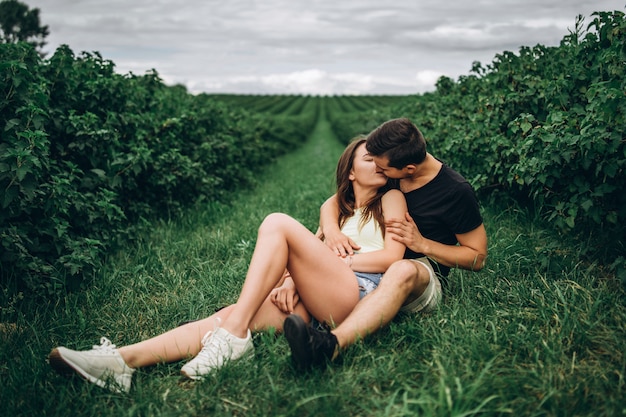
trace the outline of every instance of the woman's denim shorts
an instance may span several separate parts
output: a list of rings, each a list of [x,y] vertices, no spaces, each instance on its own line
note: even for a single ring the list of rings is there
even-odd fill
[[[354,272],[359,286],[360,298],[361,299],[366,295],[372,291],[377,288],[383,275],[382,273],[374,273]]]

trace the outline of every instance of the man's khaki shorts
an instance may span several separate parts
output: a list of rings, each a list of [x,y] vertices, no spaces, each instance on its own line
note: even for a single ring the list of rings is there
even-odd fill
[[[436,275],[427,257],[421,257],[423,258],[409,259],[408,260],[419,264],[425,267],[429,271],[430,279],[428,286],[422,295],[416,299],[407,303],[402,306],[400,311],[407,312],[422,312],[426,313],[434,310],[440,302],[442,297],[442,290],[440,281]]]

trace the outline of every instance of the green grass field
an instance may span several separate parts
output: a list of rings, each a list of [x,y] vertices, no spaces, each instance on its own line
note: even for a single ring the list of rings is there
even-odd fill
[[[325,370],[300,375],[292,368],[285,338],[269,333],[255,335],[256,357],[250,362],[230,364],[200,383],[184,382],[178,373],[182,363],[164,364],[136,372],[130,394],[114,394],[80,380],[55,374],[45,360],[50,348],[61,344],[74,349],[88,349],[104,335],[117,345],[130,344],[172,328],[183,321],[204,317],[216,308],[235,301],[253,250],[257,227],[267,214],[277,211],[289,213],[311,229],[316,228],[319,205],[332,193],[335,163],[342,149],[323,116],[307,144],[258,175],[258,187],[238,194],[229,203],[202,206],[175,221],[157,223],[138,243],[111,256],[105,267],[88,288],[49,305],[30,306],[27,311],[15,311],[17,302],[2,306],[2,317],[19,317],[15,321],[0,323],[1,415],[45,416],[221,416],[349,416],[626,416],[626,303],[622,283],[604,275],[600,266],[580,261],[576,247],[540,226],[533,214],[517,208],[483,207],[489,239],[488,267],[478,273],[453,271],[442,308],[429,315],[400,315],[384,330],[347,350],[341,361]]]

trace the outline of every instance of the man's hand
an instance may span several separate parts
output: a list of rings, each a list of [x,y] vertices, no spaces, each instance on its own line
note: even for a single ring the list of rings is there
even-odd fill
[[[483,223],[470,232],[455,235],[459,245],[447,245],[427,239],[421,234],[417,226],[409,214],[406,212],[404,220],[396,219],[391,219],[386,222],[386,232],[391,234],[391,238],[406,245],[407,248],[417,253],[421,253],[439,263],[454,268],[461,268],[474,271],[479,271],[484,267],[487,254],[487,238],[485,228]]]
[[[333,252],[339,256],[343,257],[350,256],[354,255],[354,250],[358,251],[361,247],[354,242],[353,240],[342,233],[334,233],[330,235],[324,235],[324,242]]]
[[[411,250],[417,253],[425,253],[426,251],[425,247],[427,243],[427,241],[420,232],[417,226],[408,212],[405,215],[405,219],[391,219],[385,222],[386,232],[393,234],[392,239],[401,243]]]
[[[288,276],[283,284],[270,292],[270,299],[275,306],[285,314],[289,314],[293,313],[295,307],[299,301],[299,297],[294,283],[290,276]]]

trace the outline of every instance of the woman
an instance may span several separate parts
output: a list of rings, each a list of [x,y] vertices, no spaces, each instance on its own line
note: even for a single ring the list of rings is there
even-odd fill
[[[391,263],[402,258],[405,246],[384,235],[384,218],[401,217],[406,211],[405,199],[399,190],[390,190],[386,178],[377,168],[365,148],[365,138],[360,138],[348,145],[340,158],[337,168],[337,195],[341,202],[341,214],[339,222],[344,232],[362,247],[362,252],[343,259],[334,253],[317,237],[301,224],[287,215],[275,213],[267,216],[259,228],[257,242],[238,301],[207,318],[183,325],[153,338],[117,349],[107,338],[102,338],[101,345],[87,351],[75,351],[62,347],[54,348],[49,356],[51,366],[61,372],[76,372],[91,382],[103,387],[108,386],[117,391],[129,391],[135,368],[196,357],[182,367],[181,373],[191,379],[199,379],[226,362],[254,355],[250,329],[256,331],[273,327],[280,331],[286,317],[293,312],[308,320],[311,316],[321,322],[340,323],[354,307],[360,298],[375,287],[376,282]]]

